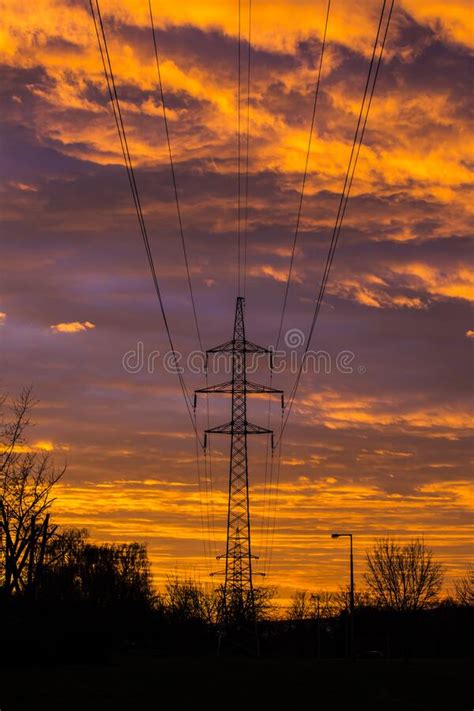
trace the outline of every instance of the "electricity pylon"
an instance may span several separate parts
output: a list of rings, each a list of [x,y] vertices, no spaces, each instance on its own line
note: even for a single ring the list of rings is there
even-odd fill
[[[232,377],[230,381],[204,388],[195,391],[195,407],[198,393],[216,394],[230,394],[232,398],[232,416],[229,422],[206,430],[205,447],[208,434],[223,434],[231,436],[228,499],[226,552],[217,557],[225,560],[225,575],[220,612],[220,644],[224,638],[237,645],[248,646],[244,635],[253,629],[256,636],[256,625],[255,602],[252,575],[252,560],[257,557],[252,555],[249,492],[247,436],[260,434],[274,436],[271,430],[247,421],[247,394],[277,394],[281,396],[283,407],[283,391],[252,382],[247,377],[247,360],[249,355],[268,354],[272,369],[272,351],[257,345],[246,339],[244,319],[244,298],[238,296],[236,306],[233,339],[207,351],[206,360],[209,354],[224,353],[231,357]],[[258,653],[258,639],[255,635],[256,650]]]

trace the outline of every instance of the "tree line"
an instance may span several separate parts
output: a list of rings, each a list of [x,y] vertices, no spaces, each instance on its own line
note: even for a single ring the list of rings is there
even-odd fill
[[[0,615],[21,610],[31,620],[39,609],[61,610],[63,617],[73,613],[87,621],[109,619],[109,631],[114,628],[117,615],[127,622],[132,638],[141,629],[165,628],[192,625],[208,629],[216,624],[222,599],[222,588],[205,586],[191,579],[169,578],[163,591],[154,588],[146,546],[140,543],[100,544],[91,542],[85,529],[62,529],[51,520],[55,485],[64,474],[65,468],[57,469],[49,452],[37,452],[28,447],[27,436],[31,413],[35,403],[31,389],[25,389],[14,402],[0,401],[3,411],[0,432]],[[450,596],[441,598],[444,570],[420,538],[403,544],[391,538],[379,539],[367,554],[363,590],[356,591],[354,603],[359,618],[374,610],[406,615],[448,606],[473,610],[474,605],[474,568],[470,568],[456,581]],[[260,587],[255,589],[255,606],[258,619],[263,623],[276,622],[305,624],[318,621],[318,639],[339,619],[342,629],[349,613],[349,592],[297,591],[285,611],[275,604],[276,589]],[[328,629],[319,627],[321,620],[329,623]],[[10,635],[16,634],[10,625]]]

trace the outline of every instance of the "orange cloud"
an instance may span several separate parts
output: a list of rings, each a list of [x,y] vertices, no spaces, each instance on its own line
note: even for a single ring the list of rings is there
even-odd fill
[[[26,183],[18,182],[10,182],[11,187],[23,192],[36,192],[39,190],[34,186]]]
[[[268,496],[263,484],[252,488],[251,496],[255,551],[261,556],[259,566],[264,564],[272,548],[274,565],[270,570],[269,583],[280,586],[280,597],[292,588],[307,587],[336,589],[341,585],[345,570],[329,533],[342,523],[355,532],[357,569],[359,576],[364,568],[364,553],[379,535],[414,536],[423,535],[437,557],[447,564],[450,577],[458,574],[470,543],[468,529],[459,529],[457,516],[460,511],[473,512],[474,502],[469,480],[424,484],[411,494],[388,493],[370,483],[340,481],[334,477],[315,478],[301,476],[295,481],[281,481],[279,488],[277,525],[273,535],[262,525],[262,516],[268,509]],[[97,541],[148,540],[156,584],[163,585],[170,570],[191,571],[207,580],[210,570],[218,571],[219,564],[204,553],[201,544],[210,534],[210,550],[220,552],[225,542],[226,495],[224,491],[214,491],[213,513],[216,524],[213,532],[208,530],[202,516],[210,502],[200,500],[197,486],[184,482],[173,482],[157,479],[144,482],[120,479],[107,481],[100,484],[86,483],[79,486],[62,482],[57,485],[57,516],[63,525],[88,527]]]
[[[27,67],[42,65],[54,81],[46,90],[33,85],[29,90],[46,102],[34,112],[40,133],[62,141],[64,153],[102,163],[123,162],[110,113],[86,94],[92,77],[94,84],[105,89],[91,17],[86,7],[74,8],[61,0],[39,0],[34,7],[4,7],[3,57],[8,64]],[[389,124],[398,141],[362,149],[353,195],[376,186],[380,193],[380,175],[386,184],[403,184],[410,192],[435,196],[442,201],[456,200],[469,205],[457,188],[471,179],[463,157],[473,144],[468,128],[453,113],[451,96],[444,92],[407,95],[403,88],[393,90],[387,96],[379,92],[371,109],[370,125],[383,136]],[[199,130],[187,130],[186,141],[175,141],[174,149],[177,161],[208,156],[210,151],[229,156],[229,141],[235,137],[236,94],[234,77],[211,73],[205,62],[189,64],[183,59],[163,56],[162,73],[165,91],[183,92],[202,102],[200,120],[206,139]],[[271,169],[288,174],[302,171],[307,144],[307,125],[298,126],[269,109],[264,98],[269,85],[277,79],[287,90],[311,94],[315,70],[300,65],[297,72],[284,69],[274,76],[270,67],[266,81],[259,78],[255,86],[251,112],[252,159],[254,169]],[[331,71],[337,64],[337,52],[330,44],[326,59],[324,86],[336,111],[330,135],[315,135],[310,166],[318,173],[317,189],[340,190],[350,149],[350,135],[342,139],[336,135],[351,133],[359,109],[360,87],[331,83]],[[110,0],[103,8],[117,82],[136,86],[148,92],[156,90],[156,74],[150,44],[148,49],[123,39],[120,23],[149,29],[148,9],[131,0]],[[301,40],[321,36],[324,8],[306,0],[300,0],[296,14],[287,0],[271,3],[267,0],[254,7],[254,46],[275,52],[294,53]],[[218,31],[235,38],[237,30],[236,12],[225,4],[212,2],[195,4],[187,0],[181,3],[161,2],[156,22],[162,27],[192,26],[207,31]],[[153,166],[167,162],[165,141],[157,141],[154,132],[143,131],[142,117],[156,118],[162,111],[149,96],[141,102],[122,101],[135,163]],[[364,54],[369,54],[380,5],[376,0],[368,0],[359,7],[357,22],[348,22],[349,3],[332,6],[329,39]],[[458,2],[449,10],[441,3],[404,2],[404,7],[416,20],[459,40],[469,35],[467,3]],[[443,141],[432,141],[432,133],[417,129],[443,120],[452,130],[443,134]],[[182,125],[187,111],[168,109],[171,124]],[[78,121],[66,113],[71,109],[91,112],[89,121]],[[397,52],[397,14],[391,30],[391,52]],[[61,37],[73,38],[74,46],[66,47],[56,40]],[[306,192],[309,196],[316,186],[309,181]],[[234,170],[222,162],[219,171]]]
[[[471,430],[473,426],[472,415],[468,410],[464,411],[447,406],[443,408],[433,408],[429,405],[424,409],[418,405],[406,406],[393,401],[386,402],[374,397],[356,397],[326,390],[322,393],[314,393],[303,397],[302,402],[303,408],[299,414],[308,422],[320,422],[330,429],[335,429],[394,426],[398,428],[420,428],[421,434],[425,428],[430,436],[430,431],[439,428],[444,428],[456,430]]]
[[[284,458],[274,544],[274,582],[287,587],[339,587],[346,567],[346,555],[338,552],[328,533],[340,521],[356,531],[358,571],[363,568],[363,552],[376,535],[391,533],[426,534],[427,542],[448,559],[451,571],[459,570],[469,544],[467,527],[460,527],[458,517],[473,509],[465,480],[425,484],[409,495],[386,492],[373,472],[384,467],[408,471],[417,455],[411,443],[397,446],[398,433],[456,443],[471,427],[471,413],[461,406],[420,401],[418,391],[408,400],[327,392],[298,399],[297,407],[302,425],[319,425],[339,443],[317,446],[325,455],[308,453],[309,443]],[[443,88],[437,77],[422,88],[401,72],[415,60],[418,47],[397,46],[398,33],[403,31],[408,19],[396,11],[385,58],[398,57],[395,73],[387,64],[382,70],[351,195],[362,198],[351,202],[345,227],[366,230],[373,225],[369,239],[410,242],[423,238],[423,224],[428,238],[466,235],[473,209],[467,185],[472,180],[465,154],[474,148],[470,127],[452,89]],[[206,517],[216,518],[216,553],[222,552],[225,534],[226,486],[215,487],[213,499],[200,495],[197,484],[166,480],[162,472],[178,477],[194,470],[189,433],[144,431],[135,434],[165,439],[158,455],[154,449],[143,482],[125,477],[127,467],[135,467],[144,450],[127,438],[121,443],[83,441],[74,453],[84,483],[58,485],[57,517],[65,525],[88,526],[96,540],[147,540],[157,580],[162,582],[174,565],[206,576],[217,564],[202,553]],[[1,42],[2,60],[10,66],[41,71],[47,81],[27,84],[23,100],[15,83],[12,107],[42,143],[54,142],[55,151],[100,164],[123,163],[111,112],[104,107],[105,86],[91,18],[86,6],[59,0],[38,0],[34,3],[3,3]],[[254,48],[280,57],[265,56],[265,71],[252,76],[250,173],[269,173],[281,191],[269,205],[264,191],[251,196],[251,219],[257,225],[288,224],[289,204],[296,210],[306,152],[315,70],[311,60],[302,57],[301,41],[322,37],[324,4],[298,0],[298,12],[289,0],[263,0],[253,5]],[[337,71],[349,46],[356,66],[371,50],[380,0],[360,2],[355,22],[352,3],[333,3],[323,77],[321,115],[315,129],[301,230],[332,226],[335,211],[308,205],[321,191],[338,193],[343,183],[363,87]],[[165,94],[181,97],[168,111],[176,164],[197,158],[208,172],[231,174],[236,170],[236,100],[235,62],[230,70],[177,46],[172,56],[162,55],[162,72]],[[161,122],[150,33],[146,44],[137,28],[149,32],[147,6],[134,0],[107,0],[102,5],[134,163],[143,167],[168,166],[166,142],[156,131]],[[473,272],[466,265],[432,266],[420,258],[404,263],[388,261],[355,277],[338,274],[328,287],[340,296],[377,309],[426,309],[434,299],[473,299]],[[236,7],[213,0],[172,2],[164,0],[155,14],[161,28],[220,32],[226,46],[237,36]],[[400,0],[403,9],[442,40],[471,45],[468,1]],[[208,202],[188,191],[186,202],[194,223],[218,235],[235,229],[234,197],[215,197],[211,227]],[[251,276],[284,283],[289,247],[256,246],[261,264],[252,267]],[[265,527],[260,523],[268,505],[268,492],[259,481],[253,484],[251,499],[256,545],[265,560]],[[347,447],[344,437],[360,434],[365,447],[354,454],[361,479],[352,481],[353,468],[330,458]],[[20,213],[27,202],[43,198],[28,180],[8,184]],[[442,455],[422,467],[431,476],[453,475],[454,464]],[[93,323],[76,321],[50,325],[54,333],[78,333],[96,328]],[[175,209],[155,196],[143,207],[147,214],[165,216]],[[377,215],[358,205],[367,198],[382,197]],[[119,461],[121,479],[100,481]],[[35,442],[35,450],[51,451],[54,443],[46,439]],[[207,286],[215,285],[214,275],[194,269]],[[113,215],[132,211],[132,203],[122,201]],[[287,482],[297,473],[319,472],[319,480],[306,476]],[[226,464],[228,453],[215,452],[213,462]],[[180,264],[171,265],[166,275],[183,274]],[[302,282],[308,265],[304,262],[294,280]],[[102,387],[127,390],[122,380]],[[379,434],[393,435],[394,441],[379,443]],[[81,228],[96,218],[83,214]],[[275,256],[286,260],[269,264]],[[171,386],[165,396],[175,397]],[[0,312],[0,326],[7,314]]]
[[[398,265],[389,265],[392,271],[405,277],[408,284],[415,288],[421,288],[434,297],[441,298],[452,298],[470,301],[474,301],[474,270],[466,266],[449,267],[446,271],[420,262]]]
[[[285,283],[287,279],[288,275],[288,269],[279,269],[271,265],[263,265],[259,266],[250,268],[250,275],[258,277],[269,277],[273,279],[278,282]],[[302,281],[298,274],[294,272],[292,278],[294,282],[299,283]]]
[[[458,299],[469,301],[474,301],[474,270],[464,265],[451,266],[446,270],[420,262],[409,262],[401,264],[386,263],[380,267],[384,278],[374,274],[361,274],[356,277],[340,279],[329,286],[330,291],[340,296],[354,300],[361,304],[375,308],[395,308],[426,309],[432,300]],[[396,292],[402,289],[418,293],[415,295]]]
[[[22,444],[17,444],[13,449],[14,453],[24,454],[28,453],[41,452],[51,452],[55,450],[55,446],[53,442],[49,440],[39,440],[34,442],[30,445]],[[63,451],[67,451],[68,447],[66,445],[62,445],[58,448]],[[5,450],[0,449],[0,454]]]
[[[378,276],[369,274],[370,275],[362,275],[356,279],[342,279],[330,287],[332,293],[352,299],[363,305],[375,308],[399,308],[420,309],[427,308],[420,297],[413,297],[401,294],[392,294],[382,287],[389,285]]]
[[[54,443],[48,440],[39,440],[34,443],[34,448],[43,451],[50,452],[54,450]]]
[[[438,0],[401,0],[402,7],[410,13],[414,19],[421,24],[426,24],[442,40],[446,39],[472,48],[474,44],[473,19],[473,8],[470,0],[453,0],[448,3]]]
[[[77,322],[64,322],[49,326],[54,332],[59,333],[75,333],[83,331],[90,330],[95,328],[95,324],[88,321],[82,322],[75,321]]]

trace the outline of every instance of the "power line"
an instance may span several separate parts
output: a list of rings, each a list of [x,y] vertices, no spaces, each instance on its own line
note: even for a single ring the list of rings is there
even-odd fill
[[[321,283],[303,356],[286,408],[286,415],[276,445],[283,435],[289,418],[299,384],[306,356],[309,349],[319,314],[334,256],[340,234],[354,176],[363,139],[383,54],[394,5],[394,0],[391,0],[390,8],[377,60],[375,59],[385,13],[386,0],[384,0],[382,7],[363,96],[349,161],[332,236]],[[375,64],[375,74],[372,73]]]
[[[279,346],[287,304],[290,284],[293,271],[293,267],[300,224],[311,151],[319,94],[327,35],[331,4],[331,0],[328,0],[327,5],[321,49],[315,87],[311,119],[301,188],[289,267],[277,337],[275,345],[275,351]],[[268,463],[270,443],[268,439],[266,445],[264,484],[264,507],[263,517],[265,517],[265,506],[267,481],[269,465]],[[273,479],[273,454],[270,469],[270,479],[269,504],[265,550],[268,546],[268,532],[270,524],[271,494]],[[268,405],[267,428],[270,428],[271,410],[271,398],[269,398]],[[270,387],[272,384],[273,373],[270,372]],[[278,473],[280,468],[280,461],[278,461],[277,467]],[[281,454],[281,447],[277,450]]]
[[[192,306],[194,321],[197,335],[201,352],[204,352],[201,336],[192,284],[182,221],[176,177],[168,123],[166,106],[165,102],[160,63],[155,30],[151,0],[148,0],[151,28],[153,40],[154,51],[159,87],[168,151],[174,191],[179,228],[187,276],[188,285]]]
[[[270,516],[272,486],[273,478],[273,468],[274,452],[270,442],[270,437],[267,437],[266,442],[264,473],[264,480],[263,495],[262,512],[260,530],[260,536],[258,546],[260,551],[263,547],[266,551],[267,545]],[[267,419],[267,429],[270,429],[271,419],[271,408],[269,405]]]
[[[199,324],[190,270],[181,212],[173,155],[161,71],[161,67],[156,36],[151,0],[148,0],[149,13],[160,96],[162,108],[168,152],[171,173],[175,199],[178,223],[187,277],[188,288],[191,301],[195,327],[200,350],[203,354],[204,349]],[[214,536],[214,548],[215,546],[214,517],[212,491],[212,463],[211,454],[209,458],[209,469],[206,456],[204,452],[204,479],[205,501],[205,516],[206,520],[209,551],[209,560],[212,561],[211,546],[211,523]],[[201,509],[202,509],[202,480],[198,446],[196,445],[196,459]],[[211,489],[211,516],[209,510],[209,484]],[[207,407],[208,423],[209,428],[209,404]],[[208,386],[208,376],[206,371],[205,379]]]
[[[213,487],[213,469],[212,460],[211,441],[209,436],[208,447],[204,448],[205,476],[209,484],[210,500],[211,505],[210,508],[212,538],[214,554],[214,560],[218,555],[215,528],[214,494]],[[210,429],[210,418],[209,397],[206,398],[207,422],[207,429]],[[208,387],[208,380],[206,380],[206,387]]]
[[[238,154],[237,159],[238,163],[237,178],[237,258],[238,280],[237,296],[241,295],[241,0],[238,0],[238,78],[237,101],[237,150]]]
[[[316,83],[314,97],[311,122],[310,127],[302,182],[293,241],[288,274],[287,278],[283,303],[275,349],[278,349],[286,310],[289,290],[292,274],[296,247],[299,231],[301,217],[311,149],[313,135],[318,101],[323,62],[326,43],[327,31],[331,4],[331,0],[328,0],[325,21],[323,37]]]
[[[136,180],[135,173],[129,147],[110,57],[107,40],[100,9],[99,0],[90,0],[90,6],[93,19],[106,81],[122,151],[135,209],[155,290],[173,358],[177,364],[177,353],[174,345],[168,320],[157,276]],[[181,371],[176,367],[177,375],[194,432],[201,446],[203,444],[200,440],[190,402],[190,398]]]
[[[279,485],[281,469],[282,438],[280,438],[278,445],[277,467],[276,476],[276,481],[273,506],[273,515],[271,512],[271,506],[269,506],[269,517],[268,521],[270,525],[270,516],[272,515],[271,529],[271,535],[269,535],[269,531],[267,528],[267,533],[264,557],[265,564],[264,565],[264,573],[267,574],[271,566],[273,551],[274,540],[279,489]],[[283,418],[283,410],[282,412],[282,420]],[[273,448],[272,450],[272,458],[273,456]]]
[[[247,68],[247,104],[246,127],[246,148],[245,169],[244,218],[244,249],[243,282],[243,295],[245,298],[246,286],[247,256],[248,228],[248,206],[249,184],[249,151],[250,129],[250,92],[251,70],[251,52],[252,26],[251,22],[252,16],[252,0],[249,0],[248,19],[248,45]]]
[[[377,79],[382,59],[395,0],[391,0],[390,7],[377,60],[375,60],[385,13],[386,0],[384,0],[381,11],[366,82],[350,156],[333,231],[324,271],[302,360],[288,401],[285,408],[285,415],[282,421],[280,433],[274,447],[278,447],[279,457],[279,467],[280,463],[282,438],[293,406],[305,361],[311,342],[319,314],[334,256],[340,234],[353,180],[373,98]],[[274,516],[270,550],[270,561],[272,553],[276,516]],[[375,73],[372,72],[375,64]]]
[[[212,557],[210,542],[210,534],[207,539],[204,534],[205,528],[205,519],[203,507],[202,484],[201,466],[200,459],[199,444],[197,438],[195,438],[195,453],[197,469],[197,473],[200,511],[201,527],[203,534],[203,538],[202,540],[204,552],[204,556],[207,557],[209,564],[211,563]],[[209,513],[207,507],[207,500],[206,502],[206,520],[209,522]],[[209,523],[208,524],[208,532],[209,530]]]
[[[378,57],[376,57],[387,1],[383,0],[382,8],[360,111],[329,249],[303,357],[285,411],[278,439],[271,452],[278,447],[279,456],[277,481],[279,477],[282,438],[290,415],[299,385],[305,361],[312,339],[320,310],[346,210],[378,76],[394,5],[392,0]],[[155,289],[173,357],[177,363],[177,357],[159,285],[141,203],[111,62],[107,41],[98,0],[89,0],[107,85],[138,221]],[[330,0],[328,1],[323,42],[320,59],[306,159],[291,258],[277,340],[279,345],[287,303],[302,210],[320,82],[330,7]],[[151,4],[149,0],[149,8],[162,105],[180,232],[195,323],[201,350],[202,346],[183,229],[161,75]],[[239,0],[238,27],[238,169],[237,228],[238,294],[241,290],[241,162],[241,0]],[[244,290],[246,274],[248,220],[249,132],[250,114],[251,4],[249,0],[249,32],[247,78],[247,118],[245,194],[244,267]],[[177,368],[177,373],[185,403],[196,437],[196,444],[201,444],[197,430],[195,417],[192,413],[189,395],[181,372]],[[273,519],[272,548],[275,523],[275,514]],[[271,501],[270,495],[269,512],[270,517]]]

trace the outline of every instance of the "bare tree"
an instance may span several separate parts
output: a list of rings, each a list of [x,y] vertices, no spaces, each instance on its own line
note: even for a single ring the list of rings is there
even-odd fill
[[[277,588],[272,586],[257,586],[253,588],[254,596],[254,606],[256,621],[262,621],[274,618],[277,613],[277,610],[273,602],[277,592]]]
[[[337,592],[329,591],[321,591],[310,593],[306,591],[297,591],[293,597],[286,614],[287,618],[291,620],[318,619],[336,617],[348,608],[348,593],[343,590]],[[357,607],[366,604],[368,597],[366,593],[357,593],[355,600]]]
[[[19,398],[10,404],[9,413],[0,425],[0,585],[7,595],[29,592],[33,594],[43,563],[47,544],[54,530],[49,521],[50,517],[49,510],[53,501],[51,494],[54,485],[64,473],[64,469],[56,472],[49,453],[31,451],[26,442],[26,430],[30,423],[30,413],[35,404],[30,387],[23,390]],[[3,398],[1,405],[5,406],[6,399]]]
[[[311,595],[306,591],[296,591],[291,599],[290,604],[286,611],[286,617],[290,620],[297,620],[299,621],[313,618],[313,608],[311,602]]]
[[[366,581],[378,604],[385,607],[403,611],[415,610],[428,607],[435,603],[441,588],[443,579],[443,566],[433,560],[432,552],[426,548],[422,540],[417,539],[404,545],[390,538],[377,540],[372,552],[367,553],[367,572],[365,576]]]
[[[170,619],[181,622],[196,621],[208,623],[214,623],[218,621],[222,613],[223,597],[223,586],[211,589],[190,578],[182,579],[175,577],[169,577],[166,586],[164,595],[162,599],[163,608]],[[256,587],[253,591],[253,608],[257,621],[262,621],[270,618],[273,612],[272,600],[276,593],[276,589],[271,587]],[[245,600],[238,612],[240,623],[248,613],[246,606],[248,604],[250,610],[250,603]]]
[[[164,609],[171,620],[178,622],[203,622],[208,623],[215,622],[217,615],[217,609],[218,599],[214,591],[207,590],[200,584],[191,578],[183,579],[176,577],[170,577],[167,582],[163,601]]]
[[[474,606],[474,566],[470,565],[465,574],[459,578],[454,582],[455,600],[458,604],[467,607]]]
[[[276,594],[276,588],[269,586],[254,586],[252,592],[248,591],[241,596],[237,591],[235,595],[227,596],[227,600],[225,604],[225,594],[224,585],[220,585],[215,591],[217,606],[217,619],[220,620],[224,616],[228,621],[237,626],[251,626],[255,621],[260,622],[274,617],[276,613],[276,609],[273,604],[273,600]]]

